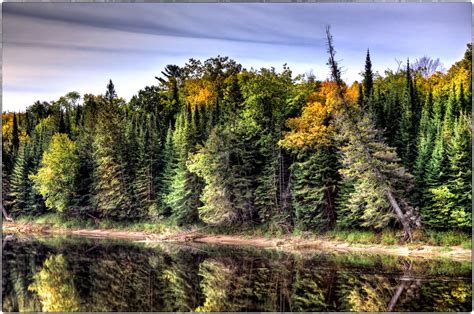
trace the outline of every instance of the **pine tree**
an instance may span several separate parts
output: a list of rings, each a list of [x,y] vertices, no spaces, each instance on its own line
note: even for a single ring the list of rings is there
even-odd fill
[[[111,104],[116,97],[117,99],[117,96],[114,85],[111,79],[110,79],[108,84],[107,85],[107,89],[105,97],[108,101]]]
[[[159,138],[155,128],[153,126],[155,122],[152,114],[143,117],[142,126],[140,132],[138,163],[136,178],[134,182],[136,194],[139,210],[142,216],[146,214],[156,219],[158,215],[157,190],[157,181],[156,179],[158,175],[157,162],[159,146]]]
[[[292,164],[291,168],[292,174],[291,189],[296,218],[296,225],[302,229],[316,231],[324,231],[334,227],[336,220],[336,200],[338,180],[338,166],[336,148],[329,146],[324,146],[319,148],[314,152],[305,153],[299,161]]]
[[[374,110],[372,101],[374,89],[373,78],[372,65],[370,57],[369,49],[367,49],[367,53],[365,63],[365,70],[363,76],[363,82],[364,100],[364,104],[365,108],[369,110],[373,115],[375,110]]]
[[[471,211],[472,199],[472,134],[471,123],[472,119],[470,115],[464,114],[459,117],[456,124],[453,137],[448,148],[448,152],[450,167],[450,171],[448,185],[449,192],[454,196],[449,203],[450,213],[450,222],[452,226],[456,228],[471,229],[472,225]]]
[[[133,207],[130,191],[130,179],[127,175],[126,162],[123,157],[124,145],[123,129],[120,124],[119,113],[116,103],[105,103],[101,109],[100,107],[93,145],[94,171],[94,188],[95,204],[102,217],[119,218],[133,218],[138,216]]]
[[[12,143],[13,155],[15,155],[19,148],[19,142],[20,144],[19,135],[19,131],[16,114],[15,112],[13,115],[12,140]]]
[[[167,217],[171,214],[172,210],[168,205],[166,201],[166,197],[171,191],[171,186],[173,179],[176,162],[176,160],[173,143],[173,130],[170,124],[167,130],[166,134],[166,138],[163,150],[163,171],[159,179],[159,194],[158,198],[159,214],[162,216]]]
[[[422,112],[419,129],[417,143],[417,156],[414,167],[414,173],[417,186],[416,192],[413,198],[418,204],[423,203],[424,196],[422,192],[426,190],[426,177],[427,165],[431,156],[433,149],[435,137],[435,131],[433,124],[432,110],[433,102],[431,90],[430,90],[427,96]]]
[[[447,156],[445,164],[445,173],[439,176],[435,186],[430,189],[432,200],[430,208],[426,210],[429,221],[429,225],[434,228],[444,229],[455,228],[470,229],[472,226],[470,207],[472,203],[472,189],[471,185],[472,173],[472,132],[470,122],[470,116],[463,115],[454,123],[454,131],[449,143],[446,148]]]
[[[166,195],[165,201],[168,207],[172,209],[172,218],[180,225],[189,224],[198,221],[198,208],[200,205],[199,194],[200,196],[200,183],[196,175],[188,171],[186,164],[190,145],[189,146],[188,140],[190,137],[188,114],[186,110],[177,117],[175,129],[173,136],[173,149],[176,155],[176,162],[169,194]]]
[[[416,135],[414,105],[414,90],[412,81],[409,61],[407,61],[406,80],[406,84],[403,97],[402,104],[402,109],[400,127],[400,134],[402,146],[401,149],[401,156],[406,169],[411,170],[416,156],[416,152],[415,139]]]
[[[28,170],[27,142],[21,142],[12,172],[9,177],[9,181],[8,202],[5,203],[10,213],[14,216],[29,214],[28,206],[29,202],[29,192],[30,188],[28,178],[29,168]]]
[[[417,212],[408,202],[405,193],[411,178],[399,164],[396,152],[384,143],[379,133],[370,120],[357,108],[353,113],[345,94],[345,86],[342,80],[339,65],[335,58],[335,52],[329,25],[326,30],[329,56],[328,62],[333,80],[336,84],[337,97],[342,106],[340,114],[337,118],[336,123],[342,138],[346,144],[341,148],[344,158],[341,174],[347,178],[357,180],[354,184],[355,189],[356,203],[364,204],[364,225],[376,228],[381,228],[390,222],[395,217],[403,227],[405,235],[405,240],[412,240],[412,235],[411,231],[413,226],[419,225],[419,218]]]
[[[433,125],[436,131],[433,149],[431,156],[426,167],[426,195],[424,198],[424,205],[421,210],[422,222],[428,226],[435,227],[444,226],[446,217],[444,215],[440,215],[439,210],[435,208],[437,202],[433,197],[433,190],[439,187],[447,179],[449,168],[446,152],[446,142],[444,134],[444,127],[441,121],[435,120],[436,124]]]
[[[62,109],[60,109],[59,112],[59,124],[58,129],[59,133],[66,133],[66,127],[64,119],[64,115]]]

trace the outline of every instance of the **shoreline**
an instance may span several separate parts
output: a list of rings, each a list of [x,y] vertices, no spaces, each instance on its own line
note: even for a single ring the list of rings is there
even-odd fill
[[[112,229],[85,229],[57,228],[42,224],[29,222],[25,224],[13,223],[3,221],[3,234],[52,235],[66,235],[110,239],[121,239],[147,243],[160,242],[170,242],[181,243],[186,242],[257,247],[262,248],[269,248],[292,252],[309,252],[313,251],[330,252],[346,252],[381,254],[405,257],[413,257],[429,259],[445,258],[457,261],[470,261],[472,251],[458,246],[445,247],[420,244],[393,245],[371,244],[351,244],[347,242],[327,239],[323,236],[313,239],[306,239],[298,237],[268,238],[260,236],[227,235],[221,234],[212,234],[194,230],[186,232],[162,233],[157,233],[142,231],[127,231]]]

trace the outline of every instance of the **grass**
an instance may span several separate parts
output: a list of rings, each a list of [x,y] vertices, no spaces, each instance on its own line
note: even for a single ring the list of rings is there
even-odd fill
[[[315,239],[320,236],[333,240],[346,242],[352,244],[379,244],[387,247],[406,244],[410,247],[415,247],[419,245],[431,245],[446,248],[446,253],[451,246],[459,246],[465,249],[472,249],[471,234],[459,231],[444,231],[424,230],[418,229],[413,231],[413,241],[410,243],[404,243],[402,238],[403,234],[401,230],[387,229],[377,233],[373,231],[359,230],[335,229],[322,234],[306,231],[296,228],[290,233],[275,225],[266,225],[254,226],[250,225],[240,226],[224,226],[226,227],[196,225],[190,228],[199,228],[207,233],[211,234],[240,235],[246,238],[261,237],[279,239],[288,237],[297,238]],[[64,229],[111,229],[127,231],[142,231],[156,233],[172,233],[191,229],[188,227],[184,228],[179,227],[173,222],[168,220],[153,222],[147,221],[125,222],[116,222],[108,220],[102,220],[97,223],[90,219],[65,217],[57,214],[50,213],[40,216],[33,217],[25,216],[17,218],[16,221],[20,223],[33,222],[39,224],[47,224],[53,228]]]
[[[362,244],[379,244],[387,246],[400,245],[404,244],[401,231],[389,229],[383,230],[382,232],[376,233],[372,231],[348,230],[336,230],[329,231],[325,234],[329,239],[334,240],[347,242],[353,244],[357,243]],[[472,240],[470,234],[460,231],[435,231],[431,230],[427,231],[419,230],[413,231],[413,241],[409,245],[415,246],[424,244],[429,245],[444,247],[460,246],[465,249],[472,249]]]

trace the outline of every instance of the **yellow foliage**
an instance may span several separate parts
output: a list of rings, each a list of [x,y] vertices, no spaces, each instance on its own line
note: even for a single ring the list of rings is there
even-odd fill
[[[199,79],[190,80],[186,81],[186,88],[185,86],[187,96],[186,97],[187,102],[191,105],[191,109],[194,111],[196,107],[209,105],[213,102],[216,97],[214,90],[212,86],[211,82]]]
[[[37,293],[42,303],[42,310],[46,312],[66,312],[79,311],[80,299],[74,285],[72,276],[67,269],[66,261],[62,254],[49,256],[44,263],[43,268],[39,272],[34,275],[34,282],[28,288],[29,290]]]
[[[333,82],[326,81],[322,83],[319,91],[312,94],[308,97],[307,103],[303,109],[301,116],[287,120],[287,126],[291,129],[279,143],[283,147],[290,149],[301,149],[321,145],[329,144],[333,138],[335,129],[332,123],[333,118],[341,108],[341,102],[337,94],[337,85]],[[358,88],[355,84],[346,90],[346,99],[350,104],[355,103],[358,95]]]
[[[287,124],[292,130],[286,134],[284,138],[280,141],[280,145],[286,148],[293,149],[299,149],[316,144],[325,144],[329,143],[334,132],[334,128],[328,121],[332,112],[332,106],[324,105],[319,102],[311,102],[305,106],[300,117],[288,119]]]

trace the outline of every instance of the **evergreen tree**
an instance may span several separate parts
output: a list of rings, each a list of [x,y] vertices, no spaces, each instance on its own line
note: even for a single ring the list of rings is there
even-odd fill
[[[374,89],[373,78],[372,65],[370,57],[369,49],[367,49],[367,53],[365,63],[365,70],[363,76],[363,84],[364,100],[364,104],[365,108],[369,110],[372,114],[374,114],[374,110],[372,100]]]
[[[159,203],[159,214],[166,217],[170,215],[172,210],[168,205],[166,201],[166,197],[171,191],[171,186],[173,179],[176,162],[176,160],[173,143],[173,130],[170,124],[167,130],[165,143],[163,150],[163,171],[159,179],[160,184],[158,201]]]
[[[199,197],[200,187],[197,176],[189,172],[186,165],[189,149],[189,118],[186,110],[178,116],[173,136],[173,149],[176,155],[176,163],[174,168],[174,172],[170,188],[170,192],[166,195],[165,200],[166,204],[172,211],[172,217],[179,225],[189,224],[197,221],[198,217],[198,208],[200,205]]]
[[[107,85],[107,90],[105,96],[105,97],[110,104],[112,103],[115,98],[117,98],[117,96],[114,85],[111,79],[110,79],[108,84]]]
[[[459,117],[454,130],[454,135],[450,143],[448,150],[448,156],[450,164],[450,171],[448,184],[448,188],[453,197],[449,203],[450,213],[450,222],[452,226],[456,228],[471,229],[472,225],[471,211],[472,199],[472,132],[471,123],[472,119],[470,115],[464,114]]]
[[[453,135],[446,149],[448,162],[446,162],[445,168],[446,173],[438,178],[437,185],[429,190],[431,193],[432,201],[430,208],[426,210],[429,224],[431,227],[443,229],[454,228],[470,229],[472,226],[470,207],[472,203],[472,190],[471,186],[472,172],[472,132],[470,122],[470,116],[462,115],[455,123]]]
[[[28,214],[29,194],[30,188],[28,178],[29,169],[28,168],[27,142],[21,142],[12,172],[9,178],[9,190],[7,196],[8,200],[5,204],[9,210],[10,213],[15,216],[22,214]]]
[[[336,201],[338,178],[338,166],[336,148],[329,146],[322,146],[315,151],[304,154],[304,157],[292,164],[291,168],[292,174],[291,189],[296,218],[296,225],[302,229],[316,231],[322,231],[330,229],[335,226],[336,218]]]
[[[403,97],[402,104],[402,109],[400,127],[400,134],[402,146],[400,151],[404,166],[409,170],[411,170],[416,156],[416,151],[415,140],[416,134],[414,110],[414,90],[412,81],[409,61],[407,61],[406,80],[406,84]]]
[[[414,173],[417,185],[416,193],[413,198],[418,204],[423,203],[424,196],[423,193],[426,189],[427,181],[426,175],[427,165],[430,159],[433,149],[435,138],[435,131],[433,123],[432,110],[433,102],[431,89],[426,99],[422,112],[419,129],[417,143],[417,156],[414,167]]]
[[[13,154],[16,154],[17,150],[18,152],[20,140],[19,139],[19,131],[16,114],[15,112],[13,115],[12,140],[12,144]]]
[[[94,192],[95,204],[101,216],[120,219],[138,217],[133,207],[130,191],[130,179],[127,175],[126,162],[123,158],[124,144],[123,130],[120,123],[119,111],[116,103],[105,102],[99,110],[93,145],[94,171]]]

